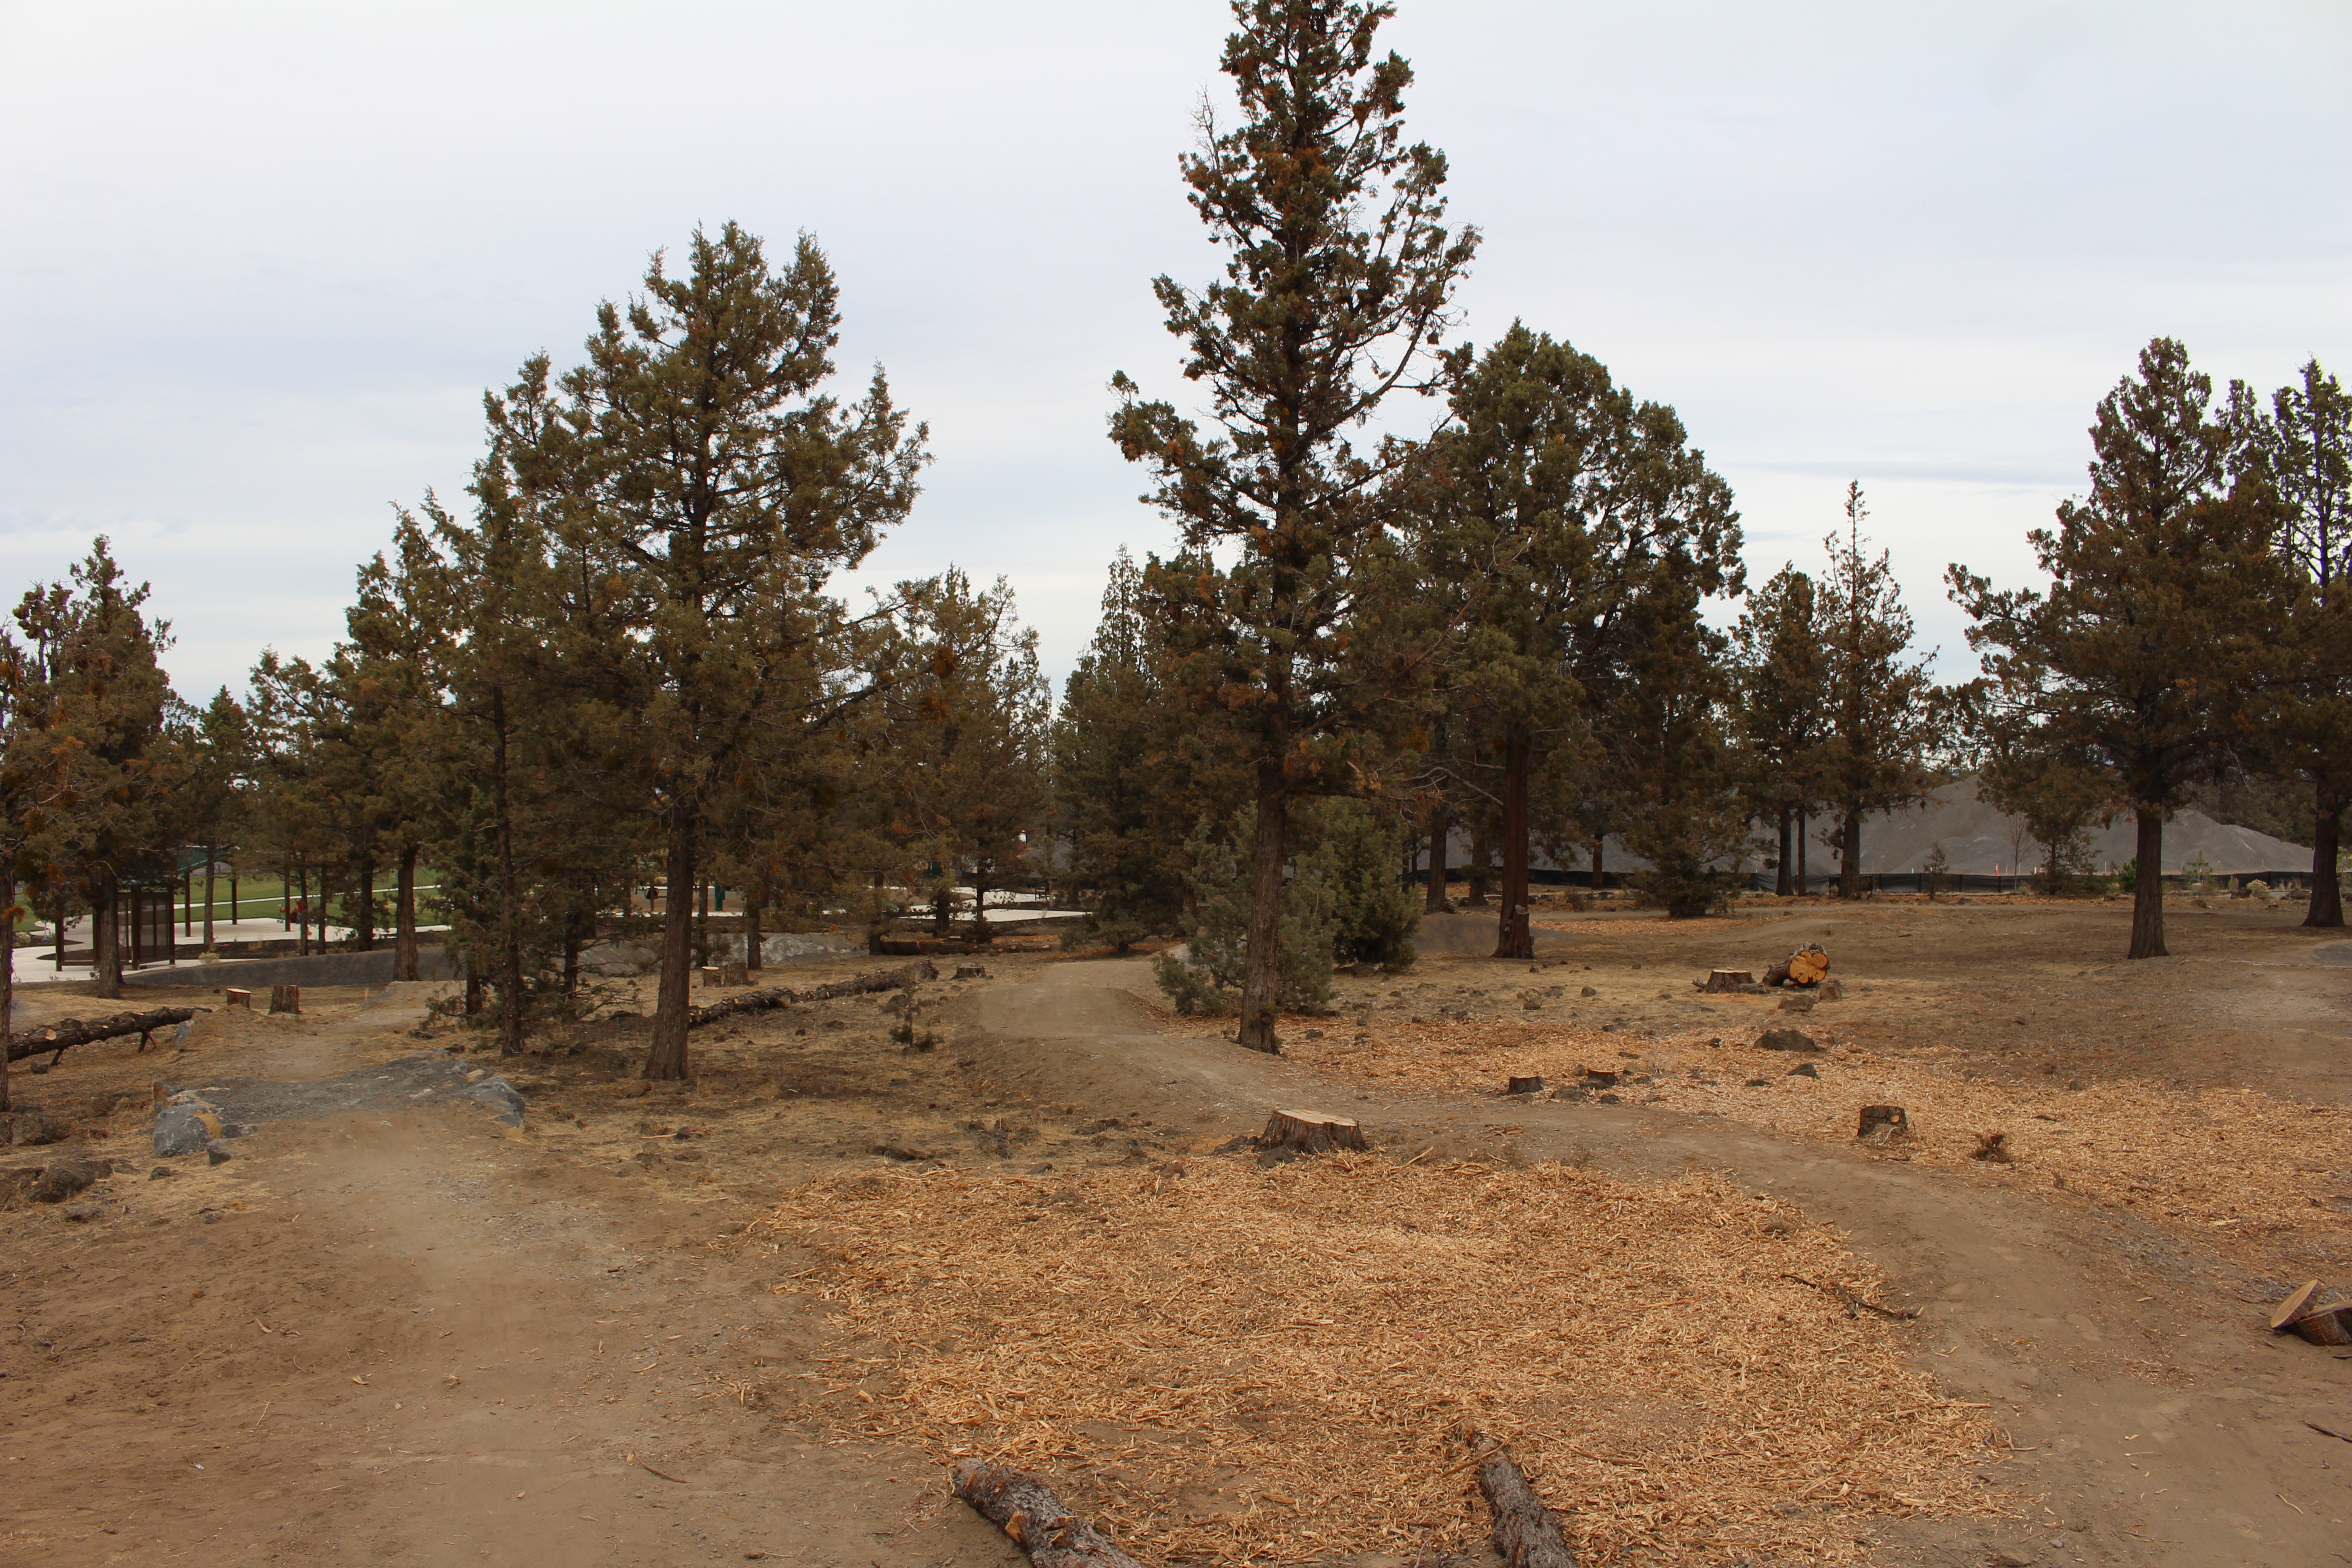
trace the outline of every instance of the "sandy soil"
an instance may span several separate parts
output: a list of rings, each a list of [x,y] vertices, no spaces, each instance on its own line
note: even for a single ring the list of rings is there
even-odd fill
[[[818,1284],[838,1267],[821,1240],[776,1231],[774,1215],[845,1179],[1023,1178],[1051,1193],[1203,1160],[1286,1103],[1358,1113],[1386,1160],[1592,1169],[1632,1183],[1714,1180],[1789,1207],[1923,1316],[1888,1331],[1904,1357],[2010,1438],[1983,1468],[2008,1517],[1892,1505],[1849,1511],[1861,1556],[1877,1563],[2352,1563],[2351,1445],[2313,1428],[2352,1434],[2352,1359],[2262,1332],[2263,1301],[2310,1272],[2352,1283],[2352,1074],[2346,1071],[2352,946],[2243,903],[2174,913],[2172,960],[2123,966],[2124,908],[1986,900],[1745,906],[1736,918],[1681,924],[1621,912],[1546,915],[1540,973],[1480,957],[1492,926],[1470,915],[1431,922],[1415,972],[1342,983],[1336,1016],[1296,1024],[1285,1058],[1259,1058],[1155,1008],[1143,961],[1006,957],[987,979],[926,986],[914,1047],[895,1041],[886,997],[799,1007],[698,1032],[698,1084],[646,1090],[630,1077],[635,1022],[583,1026],[500,1068],[530,1103],[520,1133],[457,1106],[265,1124],[218,1167],[147,1153],[147,1086],[321,1076],[475,1038],[414,1008],[364,1007],[360,991],[308,993],[302,1019],[206,1015],[184,1049],[79,1048],[18,1093],[73,1120],[89,1153],[121,1163],[84,1220],[40,1205],[0,1214],[0,1560],[69,1564],[139,1560],[569,1563],[770,1560],[815,1565],[1013,1564],[1018,1552],[943,1494],[939,1451],[898,1442],[861,1415],[897,1369],[865,1365]],[[1761,966],[1803,939],[1825,943],[1848,996],[1793,1020],[1767,998],[1699,999],[1689,982],[1712,963]],[[1502,1068],[1608,1053],[1625,1067],[1619,1101],[1503,1099]],[[1853,1150],[1836,1127],[1864,1087],[1927,1108],[1908,1161]],[[1792,1021],[1828,1043],[1817,1079],[1747,1089],[1756,1029]],[[1965,1145],[1991,1113],[2010,1119],[2020,1158],[2006,1167],[1969,1161]],[[1082,1499],[1118,1475],[1075,1452],[1057,1479]],[[27,994],[27,1021],[91,1010],[69,987]],[[2258,1174],[2233,1217],[2210,1170]],[[795,985],[871,965],[794,966]],[[1704,1503],[1705,1472],[1657,1479]],[[1786,1507],[1817,1523],[1837,1504],[1816,1497]],[[1601,1561],[1659,1561],[1629,1543]]]

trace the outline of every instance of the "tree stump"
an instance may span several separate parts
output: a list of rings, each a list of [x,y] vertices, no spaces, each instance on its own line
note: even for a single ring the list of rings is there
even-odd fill
[[[1895,1105],[1864,1105],[1860,1108],[1857,1140],[1874,1144],[1881,1144],[1907,1136],[1907,1118],[1904,1108]]]
[[[268,1011],[271,1015],[281,1014],[300,1015],[299,984],[277,984],[271,986]]]
[[[1256,1141],[1261,1149],[1286,1148],[1300,1153],[1321,1153],[1336,1149],[1366,1150],[1368,1146],[1360,1125],[1352,1120],[1307,1110],[1276,1110]]]
[[[720,964],[718,983],[723,986],[742,986],[749,984],[747,962],[735,961]]]
[[[1475,1427],[1465,1427],[1460,1434],[1476,1457],[1477,1482],[1494,1515],[1492,1537],[1496,1550],[1507,1568],[1579,1568],[1559,1521],[1538,1496],[1506,1447],[1487,1440]]]
[[[2311,1343],[2326,1346],[2352,1345],[2352,1301],[2337,1301],[2298,1317],[2291,1326],[2293,1331]]]
[[[1073,1514],[1042,1481],[1012,1468],[967,1458],[954,1467],[952,1492],[997,1526],[1024,1550],[1036,1568],[1140,1568],[1139,1564],[1087,1521]]]
[[[1742,986],[1756,984],[1752,972],[1745,970],[1714,969],[1701,986],[1706,994],[1738,993]]]
[[[230,987],[224,990],[224,1005],[227,1007],[241,1007],[250,1011],[252,994],[249,989]]]
[[[1541,1076],[1512,1077],[1508,1079],[1507,1093],[1514,1095],[1527,1093],[1539,1093],[1547,1088],[1547,1080]]]
[[[702,965],[698,967],[697,975],[698,984],[703,988],[716,988],[719,983],[720,971],[717,965]]]
[[[975,979],[982,979],[987,977],[987,972],[984,964],[978,963],[958,963],[953,973],[953,978],[958,980]]]
[[[2297,1319],[2304,1315],[2312,1301],[2321,1291],[2321,1280],[2315,1279],[2308,1281],[2284,1300],[2271,1316],[2268,1325],[2273,1333],[2288,1331]]]

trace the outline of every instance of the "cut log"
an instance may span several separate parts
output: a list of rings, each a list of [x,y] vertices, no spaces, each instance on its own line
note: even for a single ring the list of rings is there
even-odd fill
[[[2352,1344],[2352,1301],[2339,1300],[2303,1314],[2291,1324],[2292,1331],[2311,1343],[2326,1346],[2340,1346]]]
[[[1577,1568],[1577,1562],[1559,1519],[1541,1500],[1504,1445],[1489,1442],[1476,1428],[1465,1426],[1459,1434],[1475,1457],[1477,1482],[1493,1512],[1493,1543],[1507,1568]]]
[[[1907,1136],[1908,1126],[1906,1114],[1903,1107],[1895,1105],[1864,1105],[1860,1108],[1857,1140],[1875,1144],[1886,1142]]]
[[[1325,1152],[1336,1149],[1364,1150],[1368,1147],[1360,1126],[1352,1120],[1307,1110],[1276,1110],[1256,1141],[1261,1149],[1283,1148],[1307,1154]]]
[[[937,966],[923,961],[894,971],[875,972],[801,991],[784,987],[762,987],[707,1005],[688,1010],[688,1026],[700,1026],[736,1014],[774,1009],[804,1003],[904,988],[921,981],[937,979]]]
[[[1708,994],[1738,993],[1742,986],[1756,984],[1752,972],[1745,970],[1714,969],[1702,984],[1702,990]]]
[[[700,965],[697,972],[697,984],[703,988],[714,988],[720,984],[720,969],[715,965]]]
[[[1787,984],[1812,985],[1820,983],[1826,975],[1830,967],[1828,954],[1816,944],[1809,944],[1771,966],[1765,973],[1763,984],[1770,987]]]
[[[1139,1564],[1087,1521],[1072,1513],[1041,1480],[1008,1467],[966,1458],[954,1467],[953,1493],[1002,1529],[1038,1568],[1140,1568]]]
[[[224,1005],[229,1007],[240,1007],[250,1011],[252,993],[249,989],[231,987],[224,990]]]
[[[1547,1080],[1541,1076],[1512,1077],[1507,1079],[1507,1094],[1539,1093],[1547,1088]]]
[[[273,1015],[279,1014],[300,1015],[299,993],[299,984],[278,984],[271,987],[268,1012]]]
[[[143,1037],[155,1029],[189,1021],[199,1009],[188,1007],[163,1007],[142,1013],[124,1013],[90,1020],[69,1018],[9,1037],[6,1056],[11,1062],[47,1052],[61,1053],[71,1047],[136,1034]]]
[[[2274,1332],[2289,1331],[2296,1319],[2302,1316],[2321,1289],[2321,1280],[2315,1279],[2308,1281],[2285,1298],[2270,1317],[2269,1327]]]

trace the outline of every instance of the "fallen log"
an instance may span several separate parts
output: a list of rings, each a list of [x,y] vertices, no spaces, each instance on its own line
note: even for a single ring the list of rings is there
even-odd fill
[[[1475,1428],[1465,1426],[1459,1434],[1475,1457],[1477,1480],[1494,1515],[1492,1539],[1496,1552],[1507,1568],[1577,1568],[1577,1562],[1559,1519],[1541,1500],[1504,1445],[1490,1442]]]
[[[952,1488],[954,1494],[1003,1530],[1027,1555],[1036,1568],[1140,1568],[1139,1564],[1087,1521],[1072,1513],[1041,1480],[1009,1468],[967,1458],[954,1468]]]
[[[1256,1141],[1261,1150],[1287,1149],[1302,1153],[1319,1153],[1340,1148],[1361,1151],[1368,1148],[1360,1125],[1353,1120],[1307,1110],[1275,1110]]]
[[[141,1036],[141,1050],[148,1048],[148,1036],[155,1029],[189,1021],[196,1012],[211,1010],[188,1007],[164,1007],[140,1013],[124,1013],[90,1020],[69,1018],[9,1037],[6,1057],[11,1063],[51,1050],[60,1054],[72,1047],[134,1034]]]
[[[761,987],[709,1005],[688,1009],[688,1027],[700,1026],[736,1014],[775,1009],[805,1003],[904,988],[920,981],[937,979],[937,966],[926,961],[894,971],[875,972],[804,990],[779,987]]]

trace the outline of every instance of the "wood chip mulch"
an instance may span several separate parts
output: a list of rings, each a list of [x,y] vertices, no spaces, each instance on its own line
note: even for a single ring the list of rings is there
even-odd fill
[[[1997,1515],[2009,1504],[1991,1482],[2001,1438],[1980,1406],[1952,1400],[1906,1355],[1916,1329],[1851,1309],[1791,1275],[1873,1300],[1881,1284],[1833,1234],[1709,1173],[1646,1184],[1576,1167],[1392,1161],[1375,1152],[1263,1168],[1239,1158],[1064,1177],[979,1176],[953,1170],[864,1174],[812,1184],[728,1245],[760,1254],[815,1247],[827,1262],[771,1288],[820,1299],[843,1345],[809,1395],[847,1427],[951,1458],[972,1454],[1035,1470],[1145,1561],[1283,1564],[1378,1553],[1425,1562],[1480,1552],[1487,1521],[1449,1429],[1465,1416],[1509,1445],[1565,1523],[1583,1563],[1857,1562],[1866,1558],[1874,1519]]]

